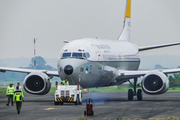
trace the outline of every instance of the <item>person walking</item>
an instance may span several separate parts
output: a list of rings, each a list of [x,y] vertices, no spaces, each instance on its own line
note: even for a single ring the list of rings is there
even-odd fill
[[[22,93],[19,89],[19,85],[18,87],[17,85],[16,90],[14,94],[13,101],[17,103],[16,104],[17,113],[20,114],[20,112],[22,105],[22,100],[24,100],[24,98],[23,91]]]
[[[14,91],[15,91],[12,83],[8,84],[11,86],[8,86],[6,91],[6,95],[8,98],[8,103],[6,104],[8,107],[11,99],[11,104],[13,107],[13,99]]]
[[[65,81],[62,81],[61,84],[64,85],[69,85],[68,79],[66,77]]]
[[[16,88],[15,86],[15,91],[17,91],[16,89],[17,85],[19,87],[19,91],[23,92],[22,91],[22,89],[19,82],[18,81]]]

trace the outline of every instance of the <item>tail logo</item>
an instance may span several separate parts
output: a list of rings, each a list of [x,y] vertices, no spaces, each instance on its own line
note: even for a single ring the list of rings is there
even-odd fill
[[[126,13],[126,17],[129,17],[130,19],[131,15],[131,0],[127,0],[127,4]]]

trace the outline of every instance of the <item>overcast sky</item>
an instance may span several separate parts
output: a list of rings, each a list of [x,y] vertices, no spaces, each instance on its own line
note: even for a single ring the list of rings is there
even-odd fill
[[[36,46],[37,56],[41,56],[47,58],[57,58],[59,51],[62,47],[64,45],[63,40],[69,40],[69,41],[80,38],[87,38],[85,37],[95,38],[97,37],[103,39],[117,39],[122,29],[125,9],[126,0],[0,0],[0,59],[8,58],[21,57],[33,57],[33,39],[37,38]],[[139,46],[143,46],[167,43],[175,42],[180,41],[180,0],[132,0],[131,35],[131,41]],[[143,55],[160,55],[164,54],[169,55],[180,55],[180,46],[175,47],[164,48],[140,53]]]

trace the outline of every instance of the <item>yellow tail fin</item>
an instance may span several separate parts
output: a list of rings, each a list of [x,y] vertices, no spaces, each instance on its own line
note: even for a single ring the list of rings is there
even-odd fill
[[[126,13],[126,17],[129,17],[130,19],[131,15],[131,0],[127,0]]]
[[[120,36],[119,36],[118,40],[122,40],[129,41],[130,39],[130,30],[131,26],[130,28],[131,22],[131,0],[127,0],[126,7],[126,9],[124,21],[124,26]]]

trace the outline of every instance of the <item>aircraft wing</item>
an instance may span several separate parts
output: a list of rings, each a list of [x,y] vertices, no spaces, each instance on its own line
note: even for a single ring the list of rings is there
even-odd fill
[[[28,73],[28,74],[32,72],[42,72],[48,75],[49,76],[55,76],[59,77],[58,71],[54,71],[42,70],[28,69],[18,68],[4,67],[0,67],[0,72],[4,72],[8,71],[15,72]]]
[[[138,47],[139,51],[143,51],[153,49],[159,48],[172,46],[176,45],[180,45],[180,42],[175,42],[177,43],[170,43],[166,44],[154,45],[150,46]]]
[[[121,81],[127,80],[130,79],[137,77],[139,77],[144,76],[144,75],[153,71],[153,72],[156,71],[161,72],[165,74],[178,73],[180,72],[180,68],[176,69],[171,69],[157,70],[143,71],[133,71],[123,70],[119,70],[118,74],[116,78],[116,80]]]

